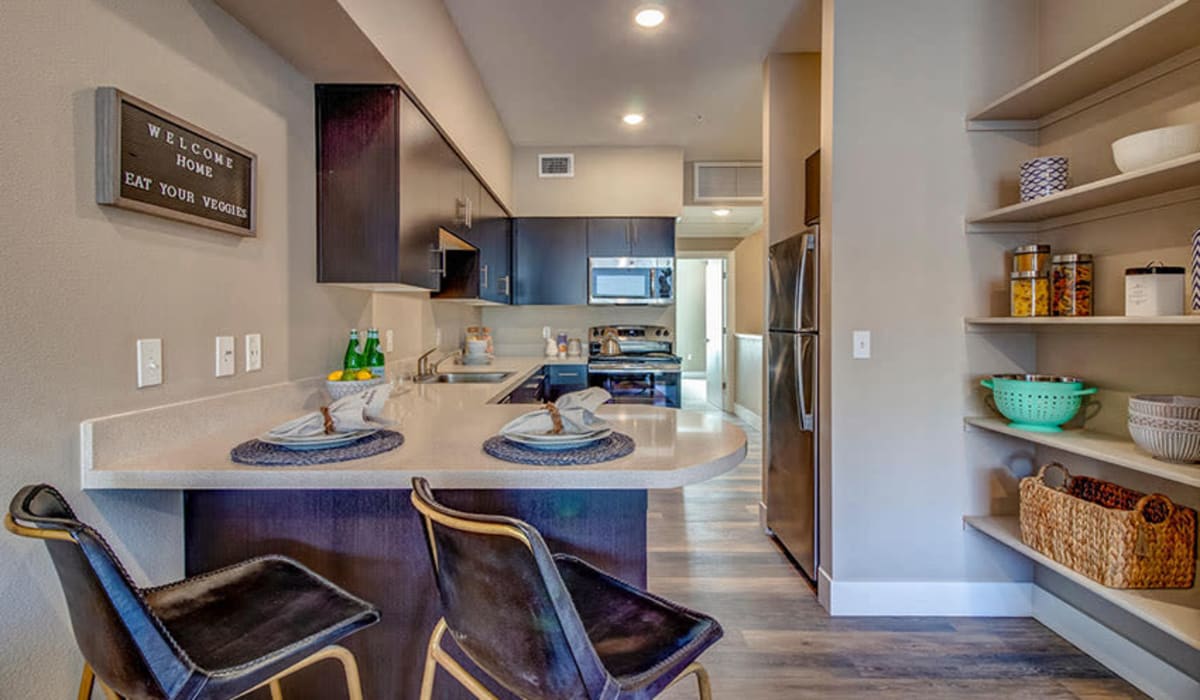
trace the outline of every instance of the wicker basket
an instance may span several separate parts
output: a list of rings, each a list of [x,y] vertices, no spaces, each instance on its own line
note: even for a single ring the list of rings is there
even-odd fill
[[[1110,482],[1083,476],[1073,476],[1059,463],[1042,466],[1037,475],[1022,479],[1020,483],[1020,513],[1021,535],[1025,543],[1048,557],[1106,586],[1117,588],[1190,588],[1194,581],[1196,562],[1196,511],[1175,505],[1166,495],[1158,494],[1146,495]],[[1065,478],[1063,486],[1055,489],[1044,482],[1049,468],[1061,469]]]

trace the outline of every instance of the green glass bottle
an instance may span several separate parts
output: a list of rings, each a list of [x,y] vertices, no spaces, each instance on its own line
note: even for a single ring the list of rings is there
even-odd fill
[[[365,361],[365,368],[371,372],[374,378],[385,378],[385,357],[380,348],[379,334],[377,329],[372,328],[368,330],[368,338],[363,353]]]
[[[355,374],[360,370],[364,368],[364,358],[359,349],[358,333],[356,328],[350,331],[349,341],[345,352],[343,364],[343,381],[355,380]]]

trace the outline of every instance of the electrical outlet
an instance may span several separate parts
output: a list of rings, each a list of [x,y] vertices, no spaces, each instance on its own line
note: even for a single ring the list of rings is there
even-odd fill
[[[162,384],[163,378],[162,351],[162,339],[139,339],[136,344],[137,352],[137,387],[142,388]]]
[[[394,350],[394,334],[393,330],[389,329],[385,331],[385,346],[384,353],[392,353]]]
[[[262,341],[261,334],[256,333],[254,334],[249,334],[245,336],[245,359],[244,364],[246,372],[252,372],[262,370]]]
[[[852,355],[854,359],[870,359],[871,355],[871,332],[864,330],[853,331],[853,348]]]
[[[215,355],[215,377],[231,376],[235,374],[235,361],[234,336],[216,336]]]

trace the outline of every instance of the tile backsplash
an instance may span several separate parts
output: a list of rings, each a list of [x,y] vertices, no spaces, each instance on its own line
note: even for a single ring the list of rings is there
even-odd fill
[[[627,306],[514,306],[510,307],[482,307],[482,324],[491,328],[497,356],[542,356],[544,348],[542,328],[549,325],[552,333],[566,332],[570,338],[581,338],[586,345],[588,328],[592,326],[622,324],[663,325],[675,330],[675,307]]]

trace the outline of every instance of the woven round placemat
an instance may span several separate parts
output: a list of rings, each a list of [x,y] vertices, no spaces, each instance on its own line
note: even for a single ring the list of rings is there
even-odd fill
[[[388,430],[380,431],[347,445],[321,450],[302,451],[292,450],[255,439],[239,444],[231,450],[230,457],[236,463],[259,466],[305,466],[354,460],[369,457],[398,448],[404,443],[403,434]]]
[[[593,464],[618,459],[632,453],[636,445],[630,436],[615,432],[609,436],[591,445],[582,448],[561,450],[542,450],[522,445],[500,436],[493,436],[484,442],[483,447],[486,454],[501,460],[515,463],[541,466],[569,466]]]

